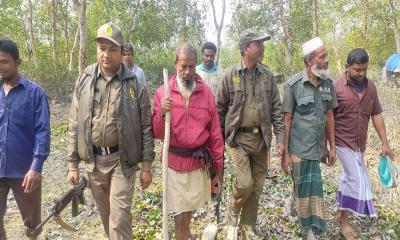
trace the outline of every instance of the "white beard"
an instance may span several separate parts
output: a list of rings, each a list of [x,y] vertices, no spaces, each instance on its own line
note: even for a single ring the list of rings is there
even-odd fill
[[[185,98],[186,102],[187,106],[188,105],[189,99],[194,90],[196,86],[196,82],[195,82],[194,78],[193,78],[189,80],[182,80],[178,75],[177,77],[177,81],[180,93]]]
[[[316,76],[320,78],[325,80],[328,79],[329,79],[329,69],[327,68],[318,68],[314,63],[311,68],[311,72]]]

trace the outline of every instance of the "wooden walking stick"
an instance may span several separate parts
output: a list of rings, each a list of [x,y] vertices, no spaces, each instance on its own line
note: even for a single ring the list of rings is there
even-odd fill
[[[163,147],[162,155],[162,159],[163,193],[163,225],[162,223],[163,238],[164,240],[168,240],[169,239],[168,232],[168,218],[167,195],[167,187],[168,179],[167,175],[168,165],[168,157],[170,137],[170,112],[168,111],[165,115],[165,129]],[[169,91],[169,84],[168,71],[165,67],[163,70],[164,86],[164,97],[168,97],[170,96]]]

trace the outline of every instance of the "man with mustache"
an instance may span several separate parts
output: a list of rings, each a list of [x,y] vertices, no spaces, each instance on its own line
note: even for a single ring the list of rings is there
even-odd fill
[[[38,236],[33,236],[29,233],[41,223],[41,183],[42,169],[44,162],[49,155],[50,145],[50,114],[48,100],[44,90],[35,83],[29,80],[19,72],[19,67],[22,61],[19,55],[19,51],[16,43],[8,39],[0,39],[0,240],[7,240],[4,225],[4,217],[7,207],[7,199],[8,193],[12,190],[14,197],[16,201],[22,217],[28,240],[35,240]]]
[[[393,160],[394,154],[388,142],[384,120],[382,114],[383,110],[380,104],[376,88],[374,82],[367,78],[367,73],[369,62],[369,56],[365,49],[357,48],[349,52],[345,66],[346,70],[345,74],[334,82],[335,91],[338,99],[339,106],[334,110],[335,122],[335,139],[337,154],[342,166],[342,171],[338,188],[337,197],[337,206],[338,204],[337,219],[341,235],[346,239],[350,240],[357,239],[358,235],[349,222],[348,215],[351,212],[360,217],[377,217],[372,197],[370,181],[367,168],[364,161],[364,155],[368,134],[368,128],[369,120],[371,119],[374,127],[382,143],[381,154],[387,155]]]
[[[211,89],[213,93],[214,96],[216,96],[218,84],[222,77],[223,71],[219,66],[214,63],[215,56],[217,52],[217,48],[215,44],[211,42],[206,42],[202,47],[202,54],[203,62],[199,65],[196,68],[196,72]]]
[[[327,75],[328,65],[328,53],[320,38],[316,37],[303,44],[302,49],[305,67],[305,69],[288,80],[285,90],[283,104],[285,127],[285,143],[286,149],[284,157],[282,159],[282,170],[287,173],[291,172],[294,184],[293,195],[297,214],[300,219],[302,227],[306,230],[307,239],[316,239],[315,234],[321,234],[325,229],[323,190],[320,163],[321,159],[329,166],[333,166],[336,159],[333,110],[338,105],[332,82]],[[329,154],[326,158],[326,137],[328,138],[330,149]]]
[[[225,135],[225,141],[231,149],[231,161],[235,175],[231,198],[228,204],[228,222],[230,229],[234,229],[238,224],[246,239],[256,238],[254,227],[257,221],[258,205],[268,170],[268,155],[272,138],[272,125],[276,139],[276,143],[278,151],[278,155],[282,156],[284,149],[284,129],[279,90],[273,74],[270,69],[261,64],[264,52],[264,42],[272,38],[267,34],[262,34],[248,28],[240,34],[239,46],[242,57],[240,62],[225,70],[223,77],[219,84],[217,94],[217,104],[221,126]]]
[[[110,240],[132,239],[132,216],[131,211],[132,199],[135,183],[135,177],[139,162],[143,163],[140,173],[140,182],[142,189],[146,189],[152,181],[151,165],[155,155],[151,119],[151,106],[147,90],[136,77],[122,62],[124,41],[121,30],[118,26],[111,22],[103,25],[97,30],[96,45],[98,62],[87,67],[77,80],[70,109],[67,153],[68,169],[68,181],[72,184],[79,184],[79,163],[84,160],[91,190],[99,210],[104,229]]]
[[[192,217],[192,212],[205,206],[206,202],[211,199],[211,177],[222,179],[222,168],[224,147],[214,98],[211,90],[195,72],[197,60],[197,53],[195,48],[186,42],[176,50],[175,63],[176,74],[170,79],[170,97],[164,97],[164,86],[160,87],[156,92],[154,99],[153,122],[153,130],[155,138],[164,139],[165,120],[164,116],[169,111],[171,117],[170,128],[170,144],[168,158],[167,206],[174,215],[175,229],[175,239],[180,240],[192,239],[190,228],[190,224]],[[209,171],[211,167],[214,172]]]

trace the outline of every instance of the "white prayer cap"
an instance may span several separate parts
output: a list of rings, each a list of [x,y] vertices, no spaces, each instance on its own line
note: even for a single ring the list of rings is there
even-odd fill
[[[325,45],[323,44],[322,40],[318,37],[316,37],[306,42],[302,45],[302,51],[303,57],[304,57],[311,53],[317,49]]]

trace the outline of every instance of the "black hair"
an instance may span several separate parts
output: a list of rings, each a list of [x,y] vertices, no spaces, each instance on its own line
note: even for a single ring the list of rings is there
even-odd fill
[[[133,54],[133,44],[131,43],[125,43],[123,46],[123,50],[126,51],[127,51]]]
[[[350,65],[357,64],[361,64],[368,63],[369,61],[369,56],[366,50],[362,48],[355,48],[349,52],[347,59],[347,64]]]
[[[13,41],[9,39],[0,39],[0,52],[4,52],[10,54],[14,60],[18,60],[20,58],[19,53],[19,51],[16,43]]]
[[[213,50],[215,54],[217,52],[217,48],[215,44],[211,42],[207,42],[205,43],[204,43],[201,50],[202,50],[202,53],[204,53],[204,50],[207,49]]]

